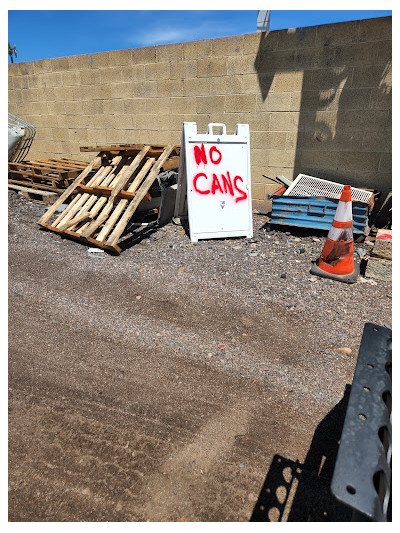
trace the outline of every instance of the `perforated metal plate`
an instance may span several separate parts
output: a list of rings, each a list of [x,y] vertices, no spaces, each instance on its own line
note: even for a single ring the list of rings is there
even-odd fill
[[[299,174],[290,187],[286,191],[282,196],[308,196],[325,197],[339,199],[341,195],[344,185],[334,182],[303,174]],[[367,191],[357,188],[352,187],[351,190],[352,196],[352,200],[359,201],[367,203],[373,193],[371,191]]]
[[[391,465],[392,443],[391,404],[391,391],[392,333],[390,329],[366,322],[355,371],[332,482],[331,489],[336,498],[349,506],[357,513],[361,520],[388,521],[388,509],[391,493]]]

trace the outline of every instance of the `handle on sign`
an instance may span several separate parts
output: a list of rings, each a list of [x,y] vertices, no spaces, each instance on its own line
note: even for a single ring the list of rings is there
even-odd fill
[[[209,135],[213,134],[213,127],[221,127],[222,129],[222,135],[226,135],[226,125],[221,123],[209,123],[207,127],[207,134]]]

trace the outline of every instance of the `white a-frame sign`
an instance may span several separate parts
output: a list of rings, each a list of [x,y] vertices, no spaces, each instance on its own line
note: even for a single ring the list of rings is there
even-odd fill
[[[249,238],[253,237],[251,192],[250,153],[249,124],[237,124],[234,135],[227,135],[225,124],[209,124],[206,134],[197,134],[197,123],[186,121],[183,125],[177,195],[175,207],[175,218],[179,217],[188,212],[191,242],[196,242],[201,239],[244,236]],[[220,129],[220,134],[213,134],[214,129]]]

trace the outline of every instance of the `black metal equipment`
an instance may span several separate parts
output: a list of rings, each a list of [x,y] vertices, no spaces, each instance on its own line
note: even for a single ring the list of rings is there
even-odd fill
[[[391,376],[392,354],[392,331],[388,328],[369,323],[365,324],[352,386],[330,490],[337,499],[353,509],[353,521],[391,521],[391,511],[389,504],[391,500],[391,465],[392,443],[391,405],[392,383]]]

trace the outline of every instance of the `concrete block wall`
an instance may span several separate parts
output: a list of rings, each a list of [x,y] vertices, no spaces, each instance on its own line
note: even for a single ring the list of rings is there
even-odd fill
[[[183,121],[196,121],[200,132],[205,132],[208,122],[226,123],[228,133],[233,133],[237,123],[249,123],[251,134],[252,189],[254,199],[261,199],[276,186],[264,177],[283,174],[291,178],[301,172],[386,191],[391,189],[391,17],[358,21],[158,46],[9,64],[9,111],[33,124],[38,131],[28,158],[70,157],[90,160],[93,154],[81,153],[79,147],[84,145],[122,143],[179,143]]]

